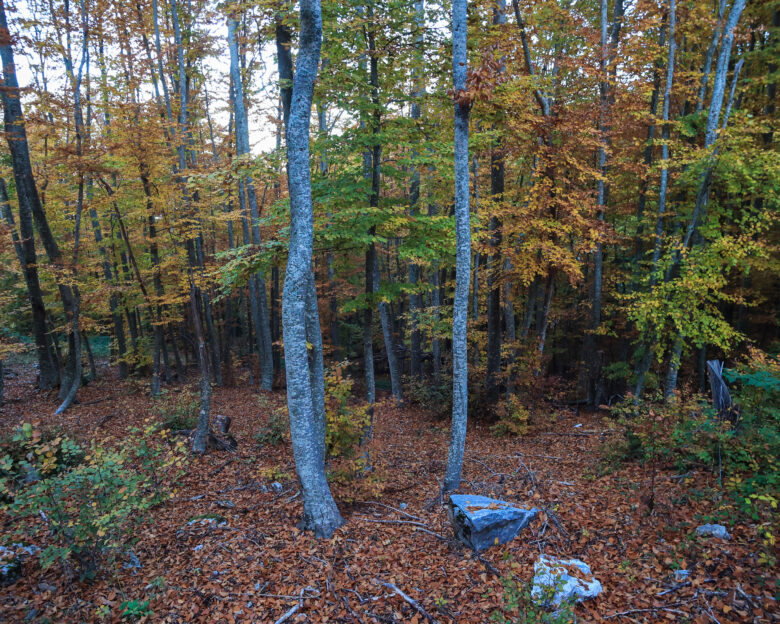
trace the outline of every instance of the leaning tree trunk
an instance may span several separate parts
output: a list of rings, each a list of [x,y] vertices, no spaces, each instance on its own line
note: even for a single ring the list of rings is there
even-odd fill
[[[3,67],[3,87],[0,91],[3,103],[6,134],[19,204],[20,230],[24,246],[27,269],[25,277],[31,279],[28,288],[32,285],[31,302],[37,309],[37,324],[45,317],[45,310],[42,306],[42,293],[39,300],[40,286],[33,283],[38,281],[34,250],[32,220],[34,219],[50,263],[58,267],[62,265],[61,253],[49,226],[38,192],[32,169],[25,125],[21,103],[11,39],[6,19],[4,2],[0,0],[0,57]],[[51,364],[53,359],[49,348],[49,357],[45,358],[39,382],[43,387],[51,387],[61,380],[59,373]],[[57,282],[66,318],[71,319],[73,308],[73,292],[67,284]]]
[[[313,240],[313,215],[309,145],[310,116],[322,40],[322,18],[319,0],[300,0],[300,44],[288,112],[284,117],[288,120],[287,129],[288,183],[290,196],[291,224],[288,258],[283,290],[282,318],[287,386],[287,399],[294,456],[304,506],[302,528],[313,531],[317,537],[330,537],[343,522],[330,490],[325,473],[324,405],[322,371],[319,365],[310,371],[307,338],[314,341],[315,317],[319,326],[312,266]],[[279,62],[291,64],[288,49]]]
[[[713,91],[708,114],[705,135],[704,148],[707,152],[705,166],[698,179],[698,190],[693,212],[687,227],[684,239],[681,246],[683,250],[696,245],[698,241],[699,225],[705,218],[713,174],[718,154],[717,146],[709,150],[716,142],[721,113],[725,96],[728,69],[735,30],[747,0],[735,0],[732,6],[726,23],[713,81]],[[668,367],[664,390],[665,396],[671,396],[676,387],[680,358],[673,353]],[[735,66],[727,105],[721,128],[726,128],[731,110],[738,80],[744,59],[740,59]],[[678,250],[675,261],[666,271],[665,280],[669,280],[675,265],[685,261]],[[674,341],[683,341],[679,331]]]
[[[78,160],[78,185],[76,209],[74,219],[73,254],[71,269],[72,288],[71,323],[71,331],[69,336],[70,386],[62,385],[60,392],[62,402],[54,414],[59,414],[68,409],[74,402],[82,380],[81,335],[79,326],[80,302],[79,290],[76,284],[80,244],[80,229],[85,197],[85,177],[82,164],[84,145],[88,140],[85,130],[81,101],[81,85],[84,67],[89,57],[87,22],[84,0],[81,0],[81,7],[83,27],[81,59],[77,75],[74,71],[69,44],[63,57],[67,75],[70,80],[73,91],[73,107],[75,138],[75,153]]]
[[[453,315],[453,337],[452,342],[453,364],[453,404],[452,423],[446,473],[443,487],[444,491],[453,491],[459,487],[462,471],[463,456],[465,448],[468,402],[467,322],[471,251],[471,238],[469,216],[469,175],[468,168],[470,99],[466,91],[467,59],[467,0],[453,0],[452,9],[453,49],[454,125],[455,212],[456,228],[456,279]]]
[[[20,235],[16,232],[13,215],[8,198],[6,180],[0,177],[0,201],[6,223],[12,233],[15,246],[27,289],[32,311],[32,323],[39,369],[38,387],[45,390],[55,387],[59,382],[59,371],[52,343],[46,329],[46,311],[38,275],[37,260],[34,243],[32,217],[30,213],[23,210],[23,203],[19,202],[20,214]]]

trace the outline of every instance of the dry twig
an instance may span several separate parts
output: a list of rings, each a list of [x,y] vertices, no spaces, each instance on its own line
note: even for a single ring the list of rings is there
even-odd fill
[[[395,585],[391,583],[385,582],[374,578],[374,582],[379,584],[391,590],[409,604],[429,622],[432,624],[438,624],[436,620],[421,606],[419,602],[410,597]]]

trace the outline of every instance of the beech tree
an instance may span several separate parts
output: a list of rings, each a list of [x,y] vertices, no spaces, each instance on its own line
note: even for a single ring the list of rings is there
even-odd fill
[[[467,338],[468,298],[471,263],[471,230],[469,212],[469,180],[468,176],[469,136],[469,113],[471,102],[466,83],[467,69],[467,0],[454,0],[452,8],[452,61],[454,104],[454,160],[455,194],[456,260],[456,280],[453,307],[453,336],[452,341],[453,363],[453,401],[452,422],[444,491],[452,491],[459,487],[461,478],[468,412],[468,367]]]
[[[322,18],[319,0],[301,0],[300,5],[300,23],[299,46],[290,96],[288,120],[286,126],[288,182],[290,197],[291,230],[282,301],[282,315],[287,385],[287,398],[294,455],[304,505],[302,527],[313,531],[317,537],[330,537],[343,522],[330,490],[325,472],[325,427],[321,338],[312,264],[313,226],[309,141],[310,120],[315,80],[317,75],[322,41]],[[315,344],[313,362],[310,366],[307,339]]]

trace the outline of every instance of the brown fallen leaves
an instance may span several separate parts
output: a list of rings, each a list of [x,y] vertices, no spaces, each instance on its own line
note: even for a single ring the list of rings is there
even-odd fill
[[[527,437],[499,439],[478,423],[469,429],[462,491],[540,507],[541,511],[534,523],[511,543],[489,549],[478,558],[455,542],[438,491],[447,450],[447,425],[413,408],[399,409],[388,400],[377,407],[375,438],[371,452],[373,470],[384,478],[375,504],[362,498],[359,483],[334,487],[346,524],[331,540],[319,541],[295,528],[301,510],[290,446],[255,448],[254,435],[284,398],[283,392],[260,396],[251,387],[215,389],[213,412],[231,416],[238,449],[234,455],[215,452],[191,460],[180,488],[171,501],[156,509],[133,548],[142,564],[141,570],[121,569],[90,584],[67,582],[57,567],[42,572],[35,558],[25,563],[23,579],[0,590],[0,622],[119,622],[119,605],[126,600],[149,600],[154,615],[141,617],[140,622],[236,623],[275,622],[290,612],[287,622],[425,622],[425,614],[439,622],[488,622],[491,614],[502,606],[501,574],[525,582],[533,577],[533,564],[540,553],[585,560],[605,587],[602,596],[576,608],[582,622],[777,622],[772,571],[758,565],[756,535],[748,526],[734,526],[731,542],[691,537],[699,517],[715,506],[702,494],[715,478],[702,471],[683,481],[669,469],[656,475],[655,507],[651,514],[641,502],[649,487],[649,473],[634,463],[600,474],[600,445],[610,435],[576,436],[542,434],[571,432],[575,423],[602,432],[605,426],[600,417],[539,410]],[[100,380],[79,391],[82,404],[55,419],[56,396],[33,391],[29,374],[8,381],[8,403],[0,412],[0,428],[5,434],[24,421],[38,418],[79,438],[119,439],[150,415],[149,399],[128,385],[120,391],[108,368]],[[209,514],[223,518],[226,523],[204,522],[183,529],[189,520]],[[692,571],[686,582],[674,582],[673,571],[681,567]],[[9,518],[3,517],[3,533],[13,531]],[[275,480],[284,485],[280,493],[267,487]]]

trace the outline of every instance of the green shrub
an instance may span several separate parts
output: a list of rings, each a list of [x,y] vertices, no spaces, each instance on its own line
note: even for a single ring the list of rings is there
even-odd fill
[[[529,410],[524,406],[516,395],[510,395],[506,401],[502,401],[496,406],[495,411],[498,418],[497,422],[491,426],[491,431],[497,436],[518,436],[527,433],[530,416]]]
[[[286,407],[281,407],[274,411],[269,418],[268,423],[259,430],[254,437],[258,448],[262,448],[266,446],[277,446],[289,437],[288,414]]]
[[[576,621],[572,603],[564,602],[555,610],[551,610],[545,606],[551,602],[555,594],[557,587],[553,585],[543,586],[542,595],[535,598],[532,595],[532,583],[521,583],[510,577],[506,577],[501,580],[503,589],[502,609],[491,613],[491,621],[501,624],[571,624]]]
[[[164,392],[155,399],[155,405],[153,411],[159,419],[160,428],[174,431],[179,430],[190,430],[196,428],[200,407],[200,400],[197,394],[188,390],[177,393],[169,394]]]
[[[700,397],[680,398],[665,404],[659,396],[643,401],[628,401],[612,408],[612,415],[624,429],[624,439],[606,448],[607,458],[620,461],[654,461],[682,471],[695,468],[710,470],[717,476],[719,485],[726,495],[714,517],[720,520],[733,520],[746,516],[756,525],[766,551],[758,557],[762,563],[773,566],[775,539],[772,518],[776,513],[780,495],[780,378],[780,359],[751,348],[746,359],[734,368],[724,370],[724,377],[729,383],[738,419],[720,419],[708,401]]]
[[[167,498],[169,489],[179,474],[177,467],[181,465],[185,456],[182,441],[173,447],[167,440],[167,433],[152,425],[143,430],[132,430],[127,441],[116,448],[107,448],[94,443],[84,457],[83,462],[70,467],[53,468],[40,480],[31,484],[6,482],[6,496],[13,500],[6,508],[17,521],[17,533],[26,538],[40,538],[44,533],[35,534],[42,521],[48,542],[40,553],[41,565],[45,568],[59,562],[69,575],[73,571],[83,579],[93,579],[101,569],[109,569],[134,542],[138,527],[146,519],[147,511]]]
[[[438,379],[420,379],[416,377],[408,377],[404,379],[404,392],[406,399],[422,408],[426,412],[437,418],[443,419],[451,416],[452,408],[452,375],[443,375]]]
[[[51,475],[76,465],[84,459],[84,452],[75,441],[54,431],[41,431],[38,426],[30,423],[23,423],[11,436],[0,441],[0,501],[11,502],[10,493],[22,482],[32,482]]]
[[[329,368],[325,375],[326,448],[329,456],[347,458],[353,457],[370,423],[370,418],[367,406],[350,404],[353,382],[352,378],[344,373],[346,363],[339,363]]]
[[[129,601],[123,601],[120,606],[120,614],[123,619],[130,620],[136,620],[146,616],[150,616],[154,615],[154,611],[149,608],[150,601],[131,600]]]

